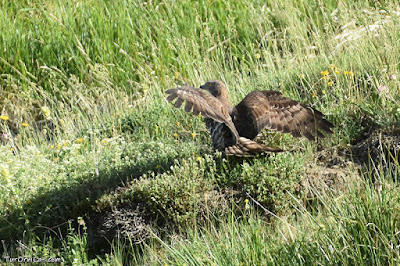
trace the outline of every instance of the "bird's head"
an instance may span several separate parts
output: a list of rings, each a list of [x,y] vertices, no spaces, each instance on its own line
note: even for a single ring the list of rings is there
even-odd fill
[[[227,89],[225,85],[222,81],[218,80],[214,80],[212,81],[208,81],[199,88],[209,91],[214,97],[219,98],[223,97],[224,98],[228,96],[227,93]]]

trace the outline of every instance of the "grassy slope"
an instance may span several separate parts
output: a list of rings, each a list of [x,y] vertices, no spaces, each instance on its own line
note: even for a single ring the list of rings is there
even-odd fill
[[[10,118],[0,121],[0,131],[4,134],[18,134],[14,140],[4,139],[6,145],[0,146],[0,239],[4,240],[2,255],[58,255],[68,261],[88,259],[84,236],[72,231],[64,239],[66,221],[121,202],[147,203],[149,213],[162,214],[164,220],[181,226],[201,215],[204,207],[210,205],[211,212],[224,213],[230,209],[206,200],[207,196],[222,189],[232,189],[247,192],[264,206],[291,220],[291,215],[284,216],[290,206],[300,209],[293,224],[300,233],[291,234],[286,224],[278,221],[270,227],[252,211],[243,210],[252,219],[242,220],[234,213],[225,221],[212,219],[176,242],[164,240],[165,250],[156,253],[161,241],[148,242],[141,262],[179,263],[214,262],[218,264],[249,263],[260,260],[285,264],[308,262],[375,263],[394,262],[398,257],[398,218],[393,210],[398,208],[397,185],[383,191],[350,189],[350,194],[336,201],[322,192],[319,199],[326,207],[318,211],[303,210],[295,199],[302,196],[293,187],[307,176],[304,167],[314,161],[315,145],[280,135],[267,136],[266,141],[289,148],[301,148],[303,152],[256,159],[242,163],[227,161],[200,146],[210,143],[202,120],[171,107],[163,98],[163,91],[185,82],[196,85],[210,79],[222,79],[229,85],[232,101],[236,102],[253,89],[277,89],[322,111],[338,127],[334,135],[320,143],[323,148],[344,147],[372,127],[396,125],[400,119],[399,100],[399,53],[398,18],[394,1],[385,1],[384,6],[366,1],[336,3],[332,1],[287,1],[266,4],[236,1],[122,2],[109,3],[89,1],[34,1],[28,5],[20,0],[3,6],[0,13],[1,114]],[[108,260],[121,261],[123,252],[117,248]],[[229,242],[231,254],[226,254],[226,247],[218,245],[220,238]],[[115,188],[126,184],[124,193],[111,193]],[[29,247],[19,249],[16,240],[21,240]],[[377,29],[363,30],[368,25],[383,25]],[[206,243],[211,251],[201,249],[200,243]],[[187,237],[193,244],[183,241]]]

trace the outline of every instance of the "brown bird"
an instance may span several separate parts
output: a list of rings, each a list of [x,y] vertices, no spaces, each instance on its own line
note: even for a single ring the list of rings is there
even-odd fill
[[[196,116],[200,113],[205,119],[206,124],[211,134],[213,147],[215,150],[224,151],[228,155],[233,155],[241,157],[246,156],[254,156],[260,153],[267,152],[279,152],[283,150],[267,146],[252,140],[265,128],[276,130],[285,133],[290,133],[295,137],[306,136],[309,140],[313,140],[317,137],[324,138],[324,134],[331,134],[333,126],[330,122],[325,119],[323,114],[314,108],[306,106],[294,100],[284,97],[280,92],[274,91],[255,91],[251,92],[236,106],[232,107],[228,97],[228,91],[224,83],[219,80],[205,82],[200,88],[195,88],[188,85],[179,88],[167,90],[167,100],[172,101],[177,98],[174,107],[179,108],[185,100],[186,101],[185,112],[192,112]]]

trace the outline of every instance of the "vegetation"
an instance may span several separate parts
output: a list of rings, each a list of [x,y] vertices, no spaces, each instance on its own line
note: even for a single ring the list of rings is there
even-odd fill
[[[399,39],[400,7],[396,1],[316,1],[186,1],[20,1],[3,1],[0,10],[0,232],[2,261],[17,257],[59,258],[66,264],[173,264],[184,265],[212,264],[223,265],[278,264],[282,265],[311,264],[380,265],[397,264],[400,256],[399,177],[400,66]],[[201,117],[195,117],[171,106],[165,99],[164,90],[186,83],[198,86],[211,79],[221,79],[228,85],[232,102],[236,103],[252,90],[272,89],[319,109],[336,126],[334,134],[315,143],[268,131],[261,138],[264,142],[292,151],[249,159],[228,158],[211,150],[209,136]]]

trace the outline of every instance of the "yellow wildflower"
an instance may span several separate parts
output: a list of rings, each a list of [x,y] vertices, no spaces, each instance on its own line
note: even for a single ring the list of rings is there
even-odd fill
[[[329,71],[327,70],[323,71],[321,71],[321,74],[325,76],[327,76],[329,73]]]
[[[313,98],[317,96],[316,95],[314,92],[312,95]]]
[[[245,209],[248,210],[250,209],[249,200],[247,199],[244,200],[245,205]]]
[[[326,80],[327,80],[327,76],[323,76],[323,79]]]
[[[325,94],[325,90],[322,90],[322,94],[324,95]]]
[[[256,53],[255,56],[256,59],[260,59],[261,57],[262,56],[258,53]]]
[[[333,69],[337,67],[333,64],[331,64],[327,67],[330,69]]]
[[[329,81],[327,84],[328,86],[332,86],[334,84],[333,81]]]
[[[342,72],[345,74],[343,75],[348,75],[350,73],[347,71]]]
[[[199,156],[197,157],[196,158],[197,163],[198,162],[201,161],[202,158]]]
[[[180,73],[179,72],[175,72],[174,75],[175,78],[178,79],[180,75]]]
[[[172,135],[176,138],[178,138],[180,136],[176,133],[175,133]]]
[[[348,71],[349,76],[354,76],[354,72],[350,71],[349,73]]]
[[[82,138],[78,138],[76,141],[76,142],[81,143],[85,140]]]
[[[335,73],[338,74],[340,73],[340,70],[337,68],[335,68]]]
[[[300,76],[301,79],[304,79],[305,77],[304,73],[303,75],[302,73]]]
[[[195,138],[197,134],[194,132],[191,133],[192,138]]]
[[[0,115],[0,119],[5,121],[9,120],[9,117],[6,115]]]
[[[20,124],[24,127],[29,127],[29,124],[24,122]]]
[[[54,147],[54,145],[50,145],[50,149],[53,149]]]
[[[57,144],[57,150],[60,150],[61,149],[61,145],[59,144]]]
[[[33,202],[31,200],[27,200],[26,202],[25,200],[25,204],[29,205],[30,204]]]
[[[180,123],[178,122],[176,122],[176,126],[180,126]]]

